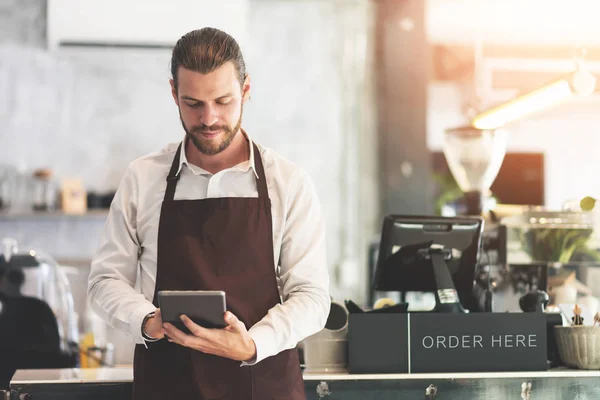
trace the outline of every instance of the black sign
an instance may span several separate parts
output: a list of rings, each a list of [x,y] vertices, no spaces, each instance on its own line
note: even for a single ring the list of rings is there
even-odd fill
[[[365,314],[349,314],[349,323],[348,341],[349,349],[349,360],[348,367],[350,373],[407,373],[409,352],[408,345],[408,314]]]
[[[414,313],[409,318],[410,340],[409,372],[462,372],[485,371],[538,371],[547,369],[546,318],[543,313],[482,313],[460,314]]]

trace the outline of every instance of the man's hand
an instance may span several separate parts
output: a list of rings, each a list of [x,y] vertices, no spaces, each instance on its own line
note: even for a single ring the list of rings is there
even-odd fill
[[[153,338],[158,339],[163,339],[164,335],[162,328],[162,319],[160,309],[156,309],[154,317],[151,317],[147,319],[144,325],[143,330],[147,335]]]
[[[196,324],[184,314],[181,318],[182,321],[192,334],[188,335],[168,323],[163,324],[163,333],[169,337],[169,341],[206,353],[215,355],[239,361],[250,361],[256,357],[256,347],[243,322],[229,311],[224,314],[224,320],[228,326],[223,329],[207,329]]]

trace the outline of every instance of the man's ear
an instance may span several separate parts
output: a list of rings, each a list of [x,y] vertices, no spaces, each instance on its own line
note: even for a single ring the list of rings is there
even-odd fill
[[[175,83],[173,79],[170,79],[171,90],[173,98],[177,106],[179,106],[178,96],[177,91],[177,87],[176,89]]]
[[[242,97],[243,103],[245,103],[250,99],[251,87],[250,77],[247,73],[246,75],[243,86],[242,87]]]

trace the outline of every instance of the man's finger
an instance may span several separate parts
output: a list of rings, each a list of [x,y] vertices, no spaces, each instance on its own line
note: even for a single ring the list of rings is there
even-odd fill
[[[183,332],[176,328],[176,327],[169,323],[165,323],[163,324],[164,334],[166,335],[172,340],[178,343],[179,344],[184,344],[187,339],[187,335]]]
[[[241,332],[246,330],[244,323],[237,318],[234,314],[228,311],[225,314],[224,318],[226,323],[232,328],[232,331],[237,332]]]
[[[199,337],[203,337],[207,336],[207,329],[200,326],[192,321],[191,319],[184,315],[181,315],[180,319],[193,335]]]
[[[191,335],[186,334],[169,323],[163,324],[164,328],[164,332],[168,337],[169,341],[176,343],[182,346],[193,348],[205,352],[212,347],[209,341],[202,338]]]
[[[226,311],[224,315],[224,320],[228,325],[232,325],[239,320],[237,318],[233,313],[229,312],[231,311]]]

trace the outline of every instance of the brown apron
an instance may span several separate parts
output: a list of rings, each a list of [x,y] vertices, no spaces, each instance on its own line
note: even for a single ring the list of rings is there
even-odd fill
[[[248,329],[261,320],[269,310],[280,302],[274,266],[271,206],[259,149],[254,145],[258,197],[212,198],[196,200],[174,200],[175,189],[179,178],[176,174],[182,149],[180,145],[175,155],[167,181],[167,186],[161,210],[158,234],[158,253],[156,285],[153,302],[158,308],[157,295],[158,290],[222,290],[226,292],[227,308],[243,322]],[[133,399],[163,399],[168,398],[211,399],[306,400],[297,350],[291,349],[265,359],[253,366],[240,367],[240,362],[187,348],[164,340],[135,347]]]

